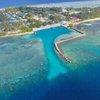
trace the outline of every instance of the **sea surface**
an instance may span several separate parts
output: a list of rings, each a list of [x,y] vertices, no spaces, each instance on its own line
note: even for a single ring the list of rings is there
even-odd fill
[[[63,51],[65,55],[67,55],[71,58],[72,62],[71,64],[70,64],[66,62],[59,56],[55,50],[54,46],[54,42],[62,38],[68,37],[79,34],[79,33],[76,32],[70,29],[65,28],[61,26],[53,28],[37,31],[35,35],[34,34],[17,37],[10,38],[0,39],[0,84],[0,91],[0,100],[100,100],[100,21],[95,21],[93,22],[84,23],[82,24],[77,26],[77,28],[86,33],[86,36],[73,40],[66,42],[61,44],[60,47]]]
[[[0,0],[0,8],[14,7],[19,6],[36,5],[34,6],[39,7],[72,7],[76,8],[85,7],[99,7],[100,5],[100,0],[7,0],[9,1],[5,0]]]

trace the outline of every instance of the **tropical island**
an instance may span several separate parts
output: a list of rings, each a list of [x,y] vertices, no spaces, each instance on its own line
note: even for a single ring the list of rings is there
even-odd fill
[[[70,63],[72,62],[69,56],[65,56],[61,49],[60,49],[59,45],[64,42],[75,39],[81,37],[85,36],[86,34],[83,32],[82,32],[74,27],[75,26],[78,24],[79,24],[90,21],[99,20],[100,18],[100,7],[91,8],[87,7],[79,8],[71,8],[53,7],[39,7],[23,6],[24,7],[9,8],[1,9],[0,12],[0,37],[6,37],[17,36],[35,33],[39,30],[46,29],[48,28],[62,26],[66,28],[68,27],[73,29],[75,31],[81,34],[76,34],[76,36],[71,36],[68,38],[63,38],[58,41],[54,42],[56,50],[59,54],[65,60]]]
[[[81,99],[85,100],[87,99],[92,100],[90,99],[97,100],[92,97],[94,93],[94,97],[100,96],[98,93],[100,93],[98,87],[100,87],[100,77],[99,79],[100,73],[100,33],[100,7],[87,7],[73,8],[51,7],[42,7],[24,6],[20,7],[8,8],[0,9],[0,67],[0,100],[16,100],[25,99],[40,100],[45,98],[47,100],[58,100],[54,96],[61,96],[60,99],[64,98],[70,100],[77,99],[81,100]],[[31,88],[31,90],[27,92],[28,89]],[[89,98],[86,97],[90,94]],[[46,98],[44,96],[46,94]],[[36,98],[39,97],[40,99]]]
[[[69,8],[53,7],[51,8],[49,7],[18,7],[14,8],[9,8],[1,9],[0,12],[0,36],[8,36],[23,35],[35,32],[36,30],[46,28],[58,25],[65,25],[71,27],[73,27],[75,23],[76,24],[83,22],[86,20],[89,21],[91,19],[100,18],[100,7],[92,8]]]

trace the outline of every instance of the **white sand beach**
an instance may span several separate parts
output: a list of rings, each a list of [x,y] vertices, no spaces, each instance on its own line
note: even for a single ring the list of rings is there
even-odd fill
[[[12,37],[17,36],[21,36],[31,34],[35,34],[35,32],[41,30],[51,28],[56,27],[61,25],[59,22],[58,24],[54,24],[50,25],[42,26],[38,28],[33,28],[33,31],[31,32],[19,33],[13,34],[13,33],[2,36],[0,36],[0,38]]]
[[[95,21],[100,20],[100,18],[93,18],[95,19],[90,19],[82,21],[80,21],[73,24],[76,25],[87,22]]]

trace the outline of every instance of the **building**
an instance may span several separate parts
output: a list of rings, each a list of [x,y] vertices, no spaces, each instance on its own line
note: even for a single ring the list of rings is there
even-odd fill
[[[80,19],[76,17],[73,17],[69,20],[72,22],[76,22],[80,20]]]

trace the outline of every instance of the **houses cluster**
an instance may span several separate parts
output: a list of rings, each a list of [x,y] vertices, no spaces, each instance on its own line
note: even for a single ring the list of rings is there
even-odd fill
[[[26,28],[30,28],[28,29],[35,27],[45,26],[46,25],[59,23],[69,25],[71,23],[73,23],[81,20],[77,17],[73,15],[77,15],[77,14],[81,12],[79,11],[71,9],[63,8],[61,9],[63,10],[59,10],[59,8],[52,8],[54,9],[46,8],[41,8],[46,12],[42,12],[42,10],[37,8],[32,8],[34,9],[33,11],[31,7],[30,10],[30,12],[28,11],[29,9],[25,10],[27,9],[25,8],[21,10],[17,8],[13,9],[14,10],[10,9],[6,9],[8,10],[4,9],[0,10],[0,12],[1,12],[8,18],[6,23],[8,24],[5,26],[10,25],[12,26],[9,26],[10,32],[13,28],[14,33],[16,31],[17,34],[17,31],[16,30],[21,30],[21,28],[25,29]],[[0,32],[2,32],[4,28],[0,27]],[[69,18],[70,20],[67,19],[67,16],[71,17]],[[21,27],[17,26],[20,24]],[[6,29],[8,29],[7,26]]]
[[[28,13],[29,12],[25,13],[22,12],[18,11],[13,13],[11,12],[5,12],[5,14],[10,20],[9,21],[10,23],[17,22],[27,22],[27,19],[25,17]],[[48,15],[44,17],[41,15],[40,15],[36,14],[38,15],[32,14],[32,18],[36,20],[40,20],[42,22],[46,22],[50,21],[49,16],[60,16],[62,21],[67,21],[66,16],[63,15],[59,13],[54,13],[56,14],[48,14]],[[69,10],[65,8],[63,8],[62,11],[62,13],[66,13],[70,15],[71,16],[70,21],[72,22],[76,22],[80,20],[79,18],[75,17],[73,17],[73,13],[74,15],[80,13],[80,11],[73,10]]]

